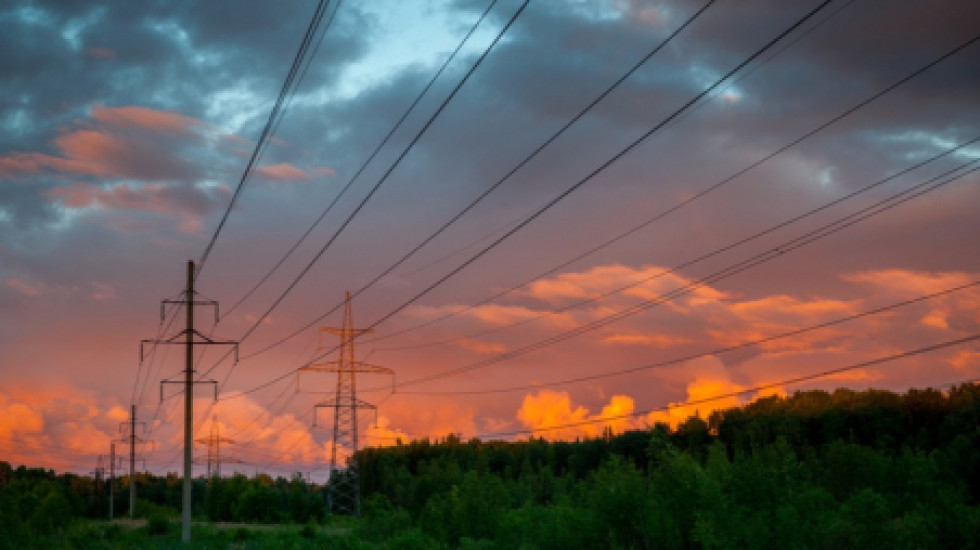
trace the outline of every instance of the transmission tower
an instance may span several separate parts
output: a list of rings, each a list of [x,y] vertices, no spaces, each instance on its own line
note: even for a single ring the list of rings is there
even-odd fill
[[[220,448],[222,443],[233,444],[236,442],[229,438],[221,437],[216,415],[212,417],[210,433],[208,437],[197,439],[195,442],[207,445],[207,477],[211,477],[213,471],[216,476],[220,477],[221,467],[221,463],[243,463],[239,459],[228,457],[222,458]]]
[[[194,287],[195,265],[193,261],[187,261],[187,282],[183,298],[179,300],[163,300],[161,306],[161,320],[165,319],[166,305],[182,305],[186,312],[186,328],[168,339],[156,340],[142,340],[140,347],[141,364],[144,357],[143,348],[144,344],[176,344],[185,346],[185,360],[184,379],[179,381],[173,380],[161,380],[161,402],[163,398],[163,389],[166,384],[179,383],[184,385],[184,453],[182,495],[182,542],[189,543],[191,539],[192,474],[193,426],[193,388],[196,383],[214,384],[215,401],[218,391],[217,382],[213,380],[194,380],[193,349],[195,345],[235,345],[235,358],[237,364],[238,356],[238,343],[233,341],[216,341],[206,336],[194,328],[194,310],[196,305],[213,306],[215,313],[215,325],[218,321],[218,305],[216,301],[199,299]]]
[[[104,465],[105,455],[97,455],[97,463],[94,471],[90,472],[93,476],[94,480],[94,490],[97,498],[101,495],[103,482],[104,480],[106,469]]]
[[[347,291],[345,301],[344,319],[341,328],[323,327],[319,329],[321,338],[324,333],[337,335],[340,339],[339,360],[315,364],[300,369],[300,371],[337,372],[337,382],[333,398],[314,404],[314,427],[316,423],[316,409],[321,408],[334,408],[334,422],[331,452],[329,485],[330,509],[335,513],[360,515],[359,480],[355,454],[358,449],[357,409],[376,410],[376,406],[356,398],[356,373],[362,373],[395,375],[391,369],[367,364],[355,360],[354,340],[362,334],[373,332],[369,329],[354,329],[350,296]],[[349,451],[346,462],[346,470],[341,471],[338,459],[338,446]]]
[[[136,459],[136,443],[144,443],[144,439],[136,435],[136,426],[140,425],[144,434],[146,433],[146,422],[136,422],[136,406],[131,404],[131,415],[128,422],[121,422],[119,426],[120,433],[130,432],[119,441],[129,444],[129,493],[129,515],[131,518],[135,517],[136,487],[135,469]]]

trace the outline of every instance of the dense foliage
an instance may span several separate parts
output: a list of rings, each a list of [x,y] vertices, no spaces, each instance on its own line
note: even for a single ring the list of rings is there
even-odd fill
[[[316,547],[375,548],[714,548],[977,548],[980,524],[980,386],[964,385],[947,391],[912,390],[902,396],[884,391],[800,392],[790,397],[764,397],[745,407],[715,412],[706,420],[693,416],[673,431],[666,426],[573,442],[550,442],[540,439],[509,443],[449,438],[440,442],[419,441],[359,452],[364,517],[360,520],[324,517],[324,488],[306,485],[301,477],[273,480],[267,476],[197,479],[195,511],[205,520],[267,523],[343,522],[343,527],[299,536],[253,547],[301,548],[317,537]],[[104,514],[105,502],[90,478],[0,465],[0,547],[25,547],[25,542],[72,531],[71,518]],[[180,497],[180,481],[172,476],[140,478],[144,514],[175,513]]]

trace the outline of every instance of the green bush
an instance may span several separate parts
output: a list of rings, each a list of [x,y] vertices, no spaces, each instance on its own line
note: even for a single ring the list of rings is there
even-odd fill
[[[172,517],[176,515],[176,511],[166,506],[159,505],[142,499],[137,499],[134,508],[134,517],[147,519],[155,515],[161,515],[169,517]]]
[[[148,535],[154,536],[161,535],[166,535],[170,530],[170,519],[166,514],[160,513],[155,513],[147,518],[146,530]]]

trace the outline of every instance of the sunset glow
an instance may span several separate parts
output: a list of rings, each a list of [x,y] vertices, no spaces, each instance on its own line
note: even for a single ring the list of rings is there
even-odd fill
[[[360,446],[388,446],[420,439],[584,439],[701,417],[763,397],[811,389],[936,387],[980,378],[980,310],[980,86],[979,5],[969,2],[837,3],[765,50],[764,46],[820,2],[719,2],[671,37],[702,5],[686,1],[532,2],[481,59],[520,3],[498,2],[396,131],[389,133],[490,2],[434,0],[344,2],[275,120],[269,120],[315,2],[207,2],[200,5],[20,2],[1,8],[0,149],[0,461],[86,473],[120,436],[132,404],[146,426],[139,452],[154,474],[180,469],[184,399],[175,383],[183,376],[183,347],[147,344],[140,364],[140,341],[168,339],[183,330],[184,311],[160,302],[181,297],[187,260],[198,260],[196,329],[214,341],[240,340],[240,362],[225,345],[196,347],[196,377],[213,382],[195,388],[195,438],[205,437],[216,415],[231,463],[223,472],[305,473],[320,483],[328,476],[337,374],[298,369],[337,360],[335,337],[316,328],[342,326],[344,293],[351,292],[354,326],[372,330],[355,340],[356,360],[395,371],[356,375],[357,398],[378,407],[357,413]],[[664,40],[668,42],[597,103],[590,104]],[[868,365],[798,382],[797,378],[863,363]]]

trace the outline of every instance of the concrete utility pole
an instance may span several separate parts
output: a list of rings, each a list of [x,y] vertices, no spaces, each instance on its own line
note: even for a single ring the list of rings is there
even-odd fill
[[[194,371],[193,367],[194,321],[194,261],[189,261],[187,266],[186,309],[185,401],[184,428],[184,450],[183,473],[182,502],[182,542],[189,543],[191,539],[192,471],[193,403]]]
[[[115,451],[115,441],[110,442],[110,468],[109,491],[109,518],[110,520],[114,519],[114,480],[116,456]]]
[[[182,499],[182,542],[189,543],[191,539],[192,473],[193,431],[193,388],[196,383],[214,384],[215,401],[218,393],[217,382],[213,380],[194,380],[193,346],[214,344],[235,346],[236,364],[238,359],[238,343],[231,341],[215,341],[194,329],[194,305],[206,305],[215,307],[215,324],[218,320],[217,302],[212,300],[197,300],[194,286],[195,266],[194,261],[188,261],[186,289],[182,300],[163,300],[161,310],[161,320],[165,317],[166,304],[180,304],[186,308],[186,329],[166,340],[141,340],[141,363],[144,357],[143,346],[148,343],[157,344],[183,344],[185,348],[185,365],[183,381],[161,380],[161,401],[163,397],[163,387],[169,383],[183,383],[185,402],[184,411],[184,453]],[[184,336],[184,342],[180,342],[180,336]]]
[[[357,409],[371,409],[376,411],[376,406],[356,398],[356,373],[386,374],[395,375],[391,369],[367,364],[355,360],[354,341],[357,336],[374,331],[367,329],[354,329],[350,293],[346,292],[345,314],[341,328],[321,327],[319,332],[335,334],[340,338],[340,355],[337,361],[311,365],[299,370],[304,371],[336,372],[338,376],[334,397],[314,405],[314,427],[316,423],[316,410],[321,407],[334,408],[334,422],[329,481],[329,507],[333,513],[360,515],[358,468],[354,455],[358,449],[358,438]],[[337,452],[338,445],[347,448],[351,454],[348,458],[346,472],[340,473]]]

